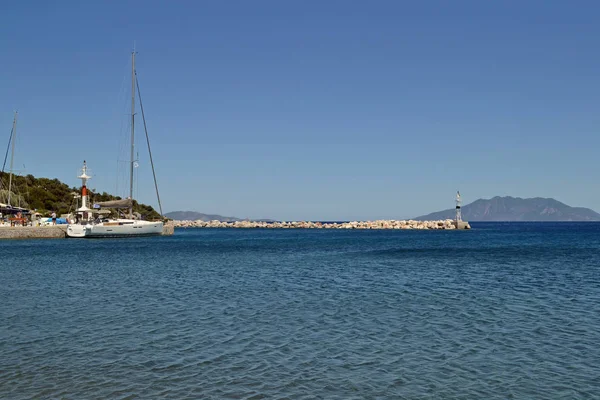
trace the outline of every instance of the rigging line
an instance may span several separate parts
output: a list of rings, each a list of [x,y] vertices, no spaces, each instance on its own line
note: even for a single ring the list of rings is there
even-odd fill
[[[4,177],[4,173],[9,151],[13,137],[14,126],[14,124],[12,129],[11,127],[11,132],[9,138],[9,140],[5,156],[1,172],[2,173],[2,177]],[[3,182],[1,178],[0,180],[0,189],[2,188],[3,184]]]
[[[161,218],[163,215],[162,207],[161,203],[158,186],[155,172],[149,139],[144,112],[139,84],[137,77],[137,71],[135,74],[136,85],[138,93],[139,100],[140,106],[143,122],[148,148],[149,154],[155,186],[157,197]]]

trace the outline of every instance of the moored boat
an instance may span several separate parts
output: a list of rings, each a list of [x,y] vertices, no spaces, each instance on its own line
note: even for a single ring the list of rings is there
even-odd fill
[[[100,219],[91,223],[81,224],[69,224],[67,228],[67,236],[74,238],[106,238],[161,235],[163,230],[163,222],[159,221],[157,222],[140,220],[120,219]]]
[[[133,174],[135,161],[134,153],[135,99],[136,87],[139,96],[135,68],[135,52],[132,52],[132,87],[131,110],[131,157],[129,162],[130,172],[129,186],[130,190],[129,197],[126,199],[95,203],[92,208],[88,208],[87,180],[92,177],[88,174],[87,164],[84,160],[82,172],[78,177],[82,182],[81,198],[82,202],[81,206],[77,211],[76,223],[69,224],[67,228],[67,236],[74,238],[98,238],[144,236],[161,235],[163,231],[163,221],[146,221],[141,219],[141,215],[133,212]],[[116,209],[118,218],[107,218],[103,211],[110,213],[107,209]],[[162,208],[154,174],[155,184],[160,211],[162,216]],[[123,208],[129,210],[125,219],[122,214]],[[150,148],[148,143],[153,174],[154,170]],[[142,117],[144,117],[143,108],[142,109]]]

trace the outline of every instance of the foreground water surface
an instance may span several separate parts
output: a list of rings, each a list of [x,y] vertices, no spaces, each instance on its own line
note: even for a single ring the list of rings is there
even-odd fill
[[[479,224],[470,231],[210,230],[177,230],[173,237],[127,239],[0,241],[0,398],[13,399],[63,398],[68,399],[98,398],[249,399],[274,398],[305,399],[435,398],[454,399],[577,399],[598,398],[600,386],[600,223],[526,224]]]

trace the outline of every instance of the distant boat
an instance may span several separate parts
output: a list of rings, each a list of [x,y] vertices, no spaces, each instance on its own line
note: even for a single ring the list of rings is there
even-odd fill
[[[88,208],[87,180],[91,178],[88,174],[87,165],[84,160],[82,172],[78,178],[82,179],[82,205],[77,211],[77,218],[78,222],[67,226],[67,236],[74,238],[97,238],[143,236],[161,235],[163,231],[163,221],[148,221],[140,220],[141,216],[134,217],[133,208],[133,175],[135,162],[134,157],[135,95],[137,85],[135,63],[135,52],[132,52],[132,88],[131,111],[131,157],[129,162],[130,166],[130,190],[128,199],[100,202],[93,205],[94,209]],[[106,218],[101,211],[106,208],[115,209],[128,209],[128,218]],[[157,195],[162,216],[162,210],[157,188]],[[149,157],[152,163],[151,152]],[[149,152],[150,147],[148,143]]]

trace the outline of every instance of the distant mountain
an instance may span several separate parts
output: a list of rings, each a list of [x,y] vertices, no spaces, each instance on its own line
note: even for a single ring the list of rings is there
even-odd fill
[[[498,196],[491,199],[480,199],[462,207],[462,218],[466,221],[600,221],[600,214],[588,208],[578,207],[572,207],[551,198],[530,198],[500,197]],[[417,220],[428,220],[453,219],[455,216],[455,208],[442,211],[414,218]]]
[[[165,214],[165,217],[175,220],[182,220],[197,221],[195,220],[210,221],[217,220],[223,222],[228,222],[243,221],[248,219],[243,219],[235,217],[228,217],[215,214],[206,214],[193,211],[174,211]],[[252,221],[265,222],[272,222],[275,220],[269,219],[257,219]]]
[[[216,220],[225,222],[240,221],[243,219],[235,217],[227,217],[219,215],[213,214],[205,214],[193,211],[174,211],[165,214],[166,217],[175,220],[194,220],[211,221]]]

